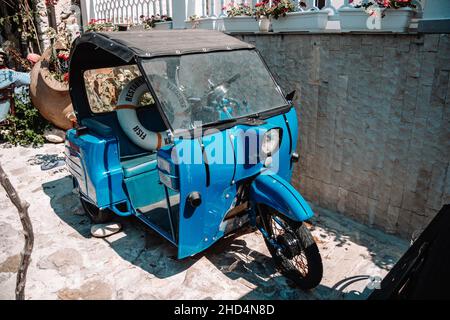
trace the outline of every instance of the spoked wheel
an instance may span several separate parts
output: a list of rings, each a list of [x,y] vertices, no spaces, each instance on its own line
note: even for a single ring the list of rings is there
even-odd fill
[[[80,200],[83,208],[90,218],[93,223],[105,223],[111,221],[114,216],[112,212],[110,210],[106,209],[100,209],[93,204],[80,197]]]
[[[304,290],[312,289],[318,285],[322,279],[323,271],[322,260],[317,246],[310,232],[305,225],[300,222],[292,221],[272,208],[261,204],[258,205],[262,226],[270,239],[264,238],[269,251],[274,259],[277,266],[282,274],[291,280],[299,287]]]

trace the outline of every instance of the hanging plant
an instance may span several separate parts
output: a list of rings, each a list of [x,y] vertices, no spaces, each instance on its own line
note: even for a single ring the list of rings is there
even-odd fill
[[[28,47],[29,51],[33,52],[33,43],[37,46],[39,52],[37,53],[41,54],[42,52],[40,45],[38,36],[38,32],[35,23],[35,17],[39,16],[40,12],[31,8],[29,1],[25,0],[2,0],[7,5],[15,11],[15,14],[9,16],[5,16],[0,18],[0,28],[8,24],[11,25],[15,25],[17,28],[18,35],[22,41],[28,43]]]
[[[72,39],[72,34],[65,29],[60,29],[58,33],[52,28],[49,28],[47,34],[52,43],[51,48],[51,52],[50,56],[48,60],[48,69],[50,74],[53,79],[66,85],[68,84],[69,58],[70,54],[70,50]]]

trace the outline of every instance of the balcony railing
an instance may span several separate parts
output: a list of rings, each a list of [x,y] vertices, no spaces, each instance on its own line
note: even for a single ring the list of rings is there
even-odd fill
[[[172,17],[174,21],[174,28],[185,28],[184,21],[188,20],[190,16],[196,16],[200,18],[220,18],[226,16],[226,10],[223,8],[231,3],[246,3],[253,7],[259,0],[170,0],[85,0],[81,2],[82,8],[83,24],[85,25],[92,19],[107,19],[116,24],[139,24],[141,21],[140,16],[163,15],[167,15]],[[307,6],[304,10],[314,8],[329,12],[327,29],[339,30],[339,9],[342,8],[350,7],[352,0],[302,0]],[[413,2],[417,5],[418,17],[421,17],[422,3],[427,0],[414,0]],[[300,0],[292,0],[299,6]],[[363,3],[369,0],[362,0]]]
[[[177,0],[171,1],[173,0],[85,0],[81,2],[82,7],[83,23],[86,24],[92,19],[105,19],[117,24],[126,24],[124,23],[135,24],[140,23],[140,16],[165,15],[172,16],[172,2],[176,2]]]

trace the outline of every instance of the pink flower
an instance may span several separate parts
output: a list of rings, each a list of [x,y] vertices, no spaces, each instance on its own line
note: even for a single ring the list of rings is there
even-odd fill
[[[31,53],[27,55],[27,60],[33,63],[37,63],[39,60],[41,56],[37,54]]]

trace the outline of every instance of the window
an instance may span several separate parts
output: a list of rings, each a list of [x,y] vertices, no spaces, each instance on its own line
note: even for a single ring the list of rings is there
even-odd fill
[[[287,105],[287,102],[265,66],[256,51],[250,50],[237,50],[229,52],[215,52],[204,54],[194,54],[172,57],[153,58],[143,62],[144,69],[165,114],[173,129],[185,130],[231,118],[238,118],[262,112]]]
[[[137,77],[141,76],[141,73],[136,65],[127,65],[129,66],[124,66],[109,68],[105,68],[88,70],[84,72],[84,79],[86,91],[91,111],[95,113],[101,113],[114,111],[120,94],[125,85]],[[154,101],[150,93],[147,93],[142,96],[138,107],[148,106],[152,106]]]

